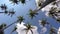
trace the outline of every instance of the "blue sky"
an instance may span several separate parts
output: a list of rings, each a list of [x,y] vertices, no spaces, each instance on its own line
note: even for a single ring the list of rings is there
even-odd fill
[[[8,1],[10,0],[0,0],[0,6],[2,4],[6,4],[8,8],[8,10],[14,8],[14,12],[15,11],[17,12],[12,16],[14,17],[11,17],[5,14],[0,14],[0,25],[2,23],[6,23],[8,25],[12,23],[17,20],[17,17],[20,16],[24,16],[25,20],[24,22],[27,23],[27,22],[31,22],[33,26],[34,25],[38,27],[38,32],[40,32],[40,28],[41,29],[39,25],[37,24],[39,24],[38,21],[39,20],[43,18],[47,18],[47,21],[51,24],[56,28],[58,29],[60,26],[60,25],[57,21],[56,23],[56,20],[50,17],[45,16],[45,12],[40,12],[42,11],[38,12],[39,14],[31,20],[27,14],[28,14],[29,9],[34,9],[32,10],[36,9],[36,7],[35,0],[31,0],[27,2],[26,3],[25,5],[21,4],[21,3],[13,5],[13,3],[11,4],[12,3]],[[15,25],[15,24],[5,30],[5,34],[10,34],[10,33]],[[2,11],[0,7],[0,12],[4,11],[3,10]],[[12,34],[17,34],[15,32]],[[47,32],[46,34],[48,34]]]

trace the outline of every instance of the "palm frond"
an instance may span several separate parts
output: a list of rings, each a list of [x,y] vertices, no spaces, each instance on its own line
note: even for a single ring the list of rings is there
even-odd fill
[[[50,33],[51,34],[56,34],[56,32],[54,28],[52,27],[51,26]]]
[[[23,5],[25,2],[25,0],[19,0]]]
[[[13,2],[11,3],[18,4],[19,1],[17,0],[9,0]]]
[[[23,16],[19,16],[18,19],[18,23],[19,21],[21,25],[22,20],[23,22],[24,20]]]
[[[37,14],[38,16],[38,13],[30,9],[29,12],[29,16],[32,18],[36,16]]]

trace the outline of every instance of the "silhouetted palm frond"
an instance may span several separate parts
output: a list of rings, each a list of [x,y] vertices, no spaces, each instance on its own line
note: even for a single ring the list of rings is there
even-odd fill
[[[11,15],[11,18],[15,13],[15,11],[14,10],[10,11],[6,10],[4,12],[0,12],[0,13],[4,13],[10,15]]]
[[[47,19],[42,19],[41,21],[41,25],[45,26],[46,24],[50,25],[49,24],[46,20]]]
[[[36,16],[34,15],[38,15],[38,13],[33,11],[33,10],[30,9],[29,12],[29,16],[32,18]]]
[[[24,20],[23,16],[19,16],[18,18],[18,22],[20,22],[20,25],[23,20]]]
[[[52,27],[51,26],[50,33],[48,34],[57,34],[54,28]]]
[[[30,30],[32,34],[33,34],[32,28],[33,29],[35,28],[33,27],[28,23],[29,24],[25,24],[26,28],[22,30],[25,30],[26,32],[26,34],[30,31],[28,30]]]
[[[4,31],[0,31],[0,34],[4,34]]]
[[[6,14],[8,14],[8,11],[6,10],[3,12]]]
[[[59,8],[55,8],[53,6],[49,12],[49,16],[53,17],[55,19],[59,22],[60,22],[60,18],[59,15],[60,17],[60,12]]]
[[[25,2],[25,0],[19,0],[23,5]]]
[[[9,11],[8,15],[11,15],[11,18],[15,13],[15,11],[13,10],[11,11]]]
[[[59,18],[55,20],[59,21],[57,22],[60,22],[60,18]]]
[[[4,23],[0,25],[0,29],[4,29],[2,28],[6,27],[6,24]]]
[[[0,34],[4,34],[4,30],[1,30],[6,27],[6,24],[4,23],[0,25]]]
[[[13,2],[11,3],[18,4],[19,1],[17,0],[9,0]]]
[[[49,14],[50,17],[55,18],[56,15],[57,17],[57,11],[56,13],[57,9],[58,8],[52,7],[48,14]]]
[[[46,6],[52,2],[57,1],[55,0],[46,0],[41,6],[41,8],[39,10]]]
[[[7,8],[8,7],[4,4],[3,3],[0,7],[2,10],[6,10]]]

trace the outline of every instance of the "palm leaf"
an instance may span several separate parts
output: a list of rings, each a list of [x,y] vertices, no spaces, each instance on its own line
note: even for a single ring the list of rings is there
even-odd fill
[[[56,34],[55,29],[52,27],[51,26],[50,33],[51,34]]]
[[[0,29],[2,29],[6,27],[6,24],[4,23],[0,25]]]
[[[24,29],[22,29],[26,31],[26,34],[27,34],[29,30],[30,30],[32,34],[33,34],[33,31],[30,29],[34,29],[33,28],[29,23],[24,25],[27,27]]]
[[[19,0],[23,5],[25,2],[25,0]]]
[[[19,1],[17,0],[9,0],[13,2],[11,3],[18,4]]]
[[[32,32],[34,31],[30,30],[32,34],[34,33]]]
[[[29,16],[32,18],[36,16],[37,14],[38,16],[38,13],[30,9],[29,12]]]
[[[23,16],[19,16],[18,18],[18,22],[20,22],[20,25],[23,20],[24,20]]]

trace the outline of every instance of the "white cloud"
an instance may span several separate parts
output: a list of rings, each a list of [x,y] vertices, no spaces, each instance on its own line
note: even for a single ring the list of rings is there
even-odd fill
[[[49,16],[49,12],[52,7],[57,7],[58,9],[60,8],[56,6],[58,5],[52,5],[52,3],[51,3],[45,7],[41,9],[44,13],[45,10],[46,13],[44,14],[48,17]]]
[[[48,17],[49,16],[49,12],[47,12],[44,14]]]
[[[40,8],[39,4],[45,2],[47,0],[35,0],[36,5],[38,9]]]
[[[60,26],[57,33],[58,34],[60,34]]]
[[[41,28],[43,27],[41,24],[41,20],[38,21]]]
[[[39,24],[41,28],[40,34],[45,34],[45,33],[47,30],[47,28],[42,26],[41,24],[41,20],[39,20]]]
[[[44,26],[41,30],[40,34],[45,34],[47,30],[46,26],[45,28]]]
[[[53,2],[49,4],[45,7],[40,10],[44,11],[48,11],[52,8],[50,7],[58,7],[56,6],[60,7],[60,0],[56,0],[57,4],[55,6],[51,4],[53,3]],[[46,1],[47,0],[35,0],[36,5],[38,9],[40,8],[39,4]]]
[[[27,27],[23,25],[26,24],[22,22],[21,24],[17,23],[16,25],[17,29],[16,32],[17,30],[18,34],[26,34],[26,31],[22,29],[25,29]],[[37,30],[37,27],[35,26],[31,26],[35,28],[33,30],[32,28],[33,34],[39,34]],[[32,34],[30,30],[29,30],[27,34]]]
[[[44,11],[49,11],[53,5],[50,4],[45,7],[40,10]]]

